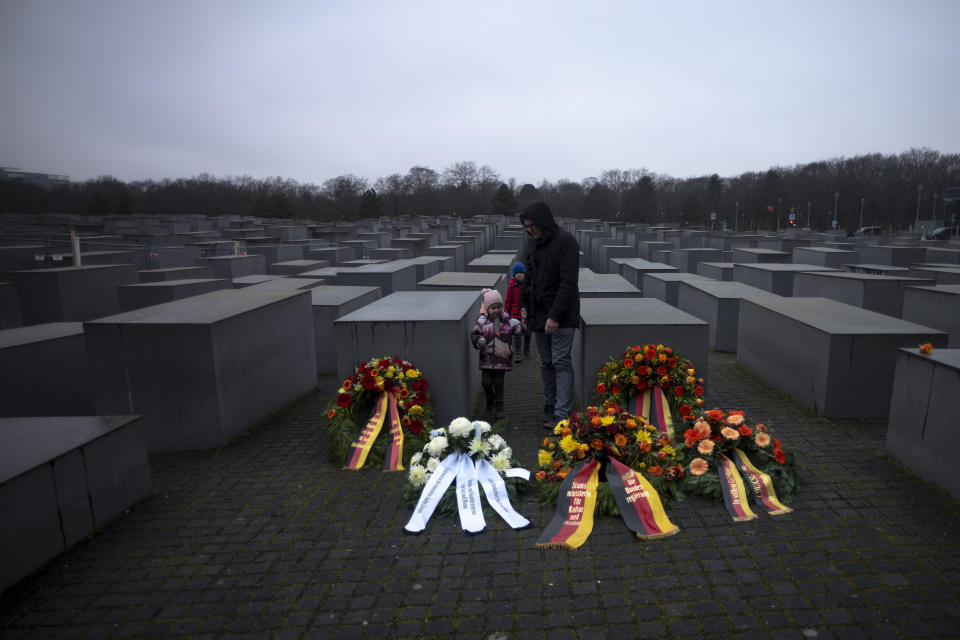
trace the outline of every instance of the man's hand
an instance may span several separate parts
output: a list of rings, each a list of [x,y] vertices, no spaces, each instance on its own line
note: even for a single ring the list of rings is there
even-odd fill
[[[558,322],[549,317],[546,321],[544,330],[546,335],[550,335],[550,334],[554,333],[559,326]]]
[[[477,345],[478,349],[482,349],[486,346],[486,342],[485,338],[481,336],[477,340]]]

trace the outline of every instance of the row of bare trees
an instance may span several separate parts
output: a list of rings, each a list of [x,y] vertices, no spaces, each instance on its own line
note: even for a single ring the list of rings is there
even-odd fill
[[[206,174],[174,180],[125,182],[106,176],[50,190],[20,182],[0,181],[0,212],[67,212],[91,214],[174,213],[218,215],[243,214],[282,218],[303,217],[318,220],[343,220],[384,215],[461,215],[509,211],[536,199],[546,200],[558,216],[693,226],[763,229],[787,228],[791,212],[797,227],[830,228],[835,215],[840,228],[874,225],[892,228],[908,228],[917,218],[947,220],[959,203],[944,203],[946,188],[960,186],[960,154],[945,154],[924,148],[893,155],[874,154],[828,160],[722,178],[716,175],[680,179],[642,169],[610,169],[577,182],[565,179],[522,184],[511,178],[504,181],[491,167],[470,161],[458,162],[439,172],[421,165],[371,181],[351,174],[331,178],[318,185],[279,178],[255,179],[247,176],[219,178]]]

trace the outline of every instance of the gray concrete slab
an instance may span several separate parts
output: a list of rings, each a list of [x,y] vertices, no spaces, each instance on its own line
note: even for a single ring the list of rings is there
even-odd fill
[[[676,308],[678,297],[678,285],[679,281],[702,280],[708,279],[703,276],[697,274],[678,272],[650,272],[643,274],[642,289],[644,297],[658,299]]]
[[[325,280],[318,278],[288,277],[279,277],[256,284],[250,286],[254,289],[263,289],[284,291],[308,290],[326,284]]]
[[[904,320],[943,331],[949,334],[949,347],[953,349],[960,348],[960,284],[910,287],[905,290],[902,316]]]
[[[580,269],[578,277],[578,286],[581,299],[586,298],[637,298],[642,297],[641,291],[618,274],[596,273],[589,269]]]
[[[740,282],[783,296],[788,297],[793,295],[793,282],[795,273],[802,272],[836,271],[834,269],[817,265],[769,263],[735,263],[733,277],[734,281]]]
[[[929,354],[923,354],[915,347],[898,349],[887,431],[885,451],[918,475],[943,487],[956,499],[960,499],[960,474],[957,474],[954,462],[960,454],[960,431],[956,426],[956,416],[960,414],[960,349],[935,349]]]
[[[325,260],[316,260],[299,259],[273,263],[268,263],[267,273],[272,275],[291,276],[296,276],[302,273],[330,266],[330,262]]]
[[[0,331],[20,327],[23,325],[23,319],[20,307],[20,301],[18,292],[14,285],[8,282],[0,282]]]
[[[471,272],[495,273],[502,274],[509,274],[514,258],[513,254],[492,253],[488,253],[468,262],[464,271]]]
[[[400,292],[389,295],[335,320],[337,348],[337,373],[341,379],[349,375],[357,364],[375,356],[390,355],[407,359],[420,369],[428,379],[436,407],[436,424],[445,424],[464,413],[472,404],[479,387],[480,377],[477,352],[471,347],[468,337],[479,313],[480,291],[469,292]]]
[[[197,265],[211,268],[216,278],[232,279],[249,275],[262,275],[267,273],[265,256],[258,254],[248,254],[250,255],[236,256],[232,255],[201,258],[197,260]]]
[[[613,258],[610,263],[618,265],[618,273],[623,277],[631,284],[642,290],[642,277],[644,273],[663,272],[677,272],[676,267],[663,263],[656,263],[640,258]]]
[[[335,335],[335,321],[339,318],[372,303],[381,298],[380,287],[332,286],[321,285],[310,289],[313,318],[315,349],[318,374],[328,374],[337,372],[337,341]]]
[[[791,260],[791,254],[786,252],[772,249],[740,247],[732,248],[732,262],[737,263],[789,263]]]
[[[847,250],[817,246],[812,246],[808,247],[797,247],[793,250],[792,259],[792,263],[803,264],[811,264],[833,268],[842,269],[844,264],[855,263],[859,261],[859,255],[857,251]]]
[[[5,516],[0,521],[0,589],[4,589],[109,521],[151,491],[152,483],[143,432],[137,416],[95,416],[87,417],[0,418],[0,508]]]
[[[168,280],[201,279],[206,279],[213,278],[213,270],[208,267],[188,266],[140,270],[137,275],[139,282],[144,283]]]
[[[277,409],[308,391],[316,382],[316,365],[310,292],[245,289],[218,291],[88,322],[83,327],[97,414],[142,414],[150,452],[220,447]]]
[[[906,267],[913,263],[926,261],[926,248],[918,246],[903,246],[871,244],[859,248],[860,263],[886,265]]]
[[[445,271],[417,283],[417,291],[479,291],[484,288],[496,289],[503,293],[507,280],[504,274],[485,272],[467,272]]]
[[[777,295],[739,282],[708,280],[685,280],[678,283],[678,298],[677,307],[681,310],[709,323],[708,340],[709,347],[717,351],[736,352],[739,332],[739,316],[740,300],[748,298]]]
[[[718,249],[702,248],[679,248],[673,250],[670,255],[670,264],[682,272],[693,273],[698,273],[697,264],[701,262],[718,261],[722,260],[722,251]]]
[[[701,262],[697,264],[697,269],[696,273],[705,277],[720,281],[729,282],[733,281],[734,262]]]
[[[821,297],[833,299],[847,304],[898,318],[902,316],[904,295],[907,287],[930,285],[934,284],[934,280],[926,279],[844,272],[810,272],[798,273],[794,275],[793,297]]]
[[[346,286],[374,286],[379,287],[385,296],[395,292],[404,291],[412,291],[416,289],[417,264],[397,261],[372,264],[367,264],[351,269],[339,269],[336,278],[336,284]]]
[[[0,331],[0,416],[75,415],[90,415],[94,413],[93,391],[85,348],[82,323],[48,323]]]
[[[741,300],[740,306],[739,335],[736,360],[772,385],[791,395],[821,415],[839,418],[870,418],[886,416],[889,410],[897,348],[930,342],[939,347],[947,347],[948,335],[944,332],[825,298],[798,298],[766,297]]]
[[[11,272],[0,276],[0,280],[9,282],[17,288],[23,325],[57,322],[78,322],[115,313],[119,310],[117,286],[137,283],[137,268],[132,265],[89,265],[77,267],[59,267]]]
[[[619,357],[626,346],[651,343],[669,346],[693,362],[700,376],[707,378],[708,324],[661,301],[649,298],[587,298],[581,300],[581,327],[575,339],[572,356],[574,369],[575,388],[582,407],[594,402],[597,373],[610,357]]]
[[[125,285],[118,287],[119,312],[123,312],[164,303],[225,288],[231,288],[231,282],[225,279],[183,279]]]

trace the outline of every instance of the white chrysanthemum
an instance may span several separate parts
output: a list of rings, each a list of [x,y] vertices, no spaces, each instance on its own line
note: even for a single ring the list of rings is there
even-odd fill
[[[431,457],[438,457],[441,453],[447,449],[448,445],[447,437],[439,436],[434,438],[426,445],[425,449]]]
[[[439,465],[439,460],[436,458],[430,458],[426,466],[427,470],[434,473]]]
[[[492,450],[498,450],[505,446],[506,442],[500,435],[495,434],[487,438]]]
[[[411,456],[410,463],[411,465],[415,465],[419,463],[421,461],[422,457],[422,453],[420,452],[416,452]]]
[[[458,417],[449,424],[448,429],[451,436],[465,438],[470,436],[473,429],[471,421],[463,417]]]
[[[485,454],[489,451],[489,446],[487,442],[481,438],[476,438],[471,441],[470,446],[470,452],[473,454]]]
[[[416,465],[411,465],[408,476],[411,483],[414,487],[419,487],[424,485],[427,479],[427,470],[422,466],[418,464]]]
[[[496,471],[501,473],[510,467],[510,458],[507,456],[503,456],[502,453],[495,456],[491,459],[491,464]]]
[[[488,433],[491,428],[489,422],[485,422],[482,420],[478,420],[472,424],[475,427],[480,424],[480,433]]]
[[[497,455],[502,456],[509,460],[512,458],[512,448],[506,445]]]

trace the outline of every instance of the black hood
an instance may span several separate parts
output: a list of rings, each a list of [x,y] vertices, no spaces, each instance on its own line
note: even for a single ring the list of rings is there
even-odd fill
[[[521,220],[529,220],[541,228],[545,232],[557,228],[557,224],[548,205],[542,201],[535,201],[527,205],[519,215]]]

